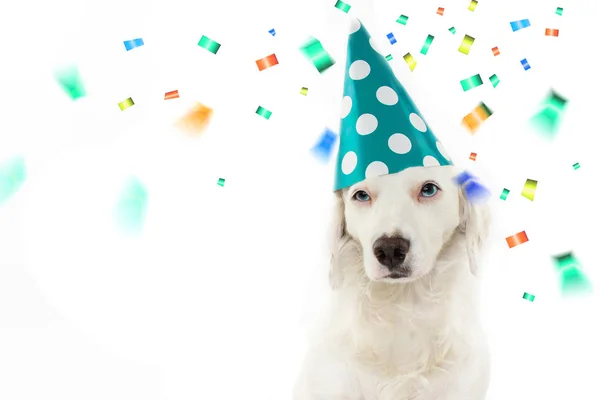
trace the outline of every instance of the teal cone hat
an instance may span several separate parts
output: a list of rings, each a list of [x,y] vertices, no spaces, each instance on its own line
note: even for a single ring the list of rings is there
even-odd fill
[[[337,157],[334,190],[344,189],[369,177],[397,173],[410,167],[428,167],[452,165],[448,155],[427,125],[417,108],[404,88],[397,79],[387,61],[375,48],[370,35],[360,21],[355,20],[349,36],[341,120],[339,148]]]

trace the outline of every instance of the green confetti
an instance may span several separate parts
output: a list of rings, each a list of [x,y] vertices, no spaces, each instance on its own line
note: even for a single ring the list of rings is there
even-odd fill
[[[523,299],[529,300],[529,301],[533,302],[535,298],[535,295],[530,294],[526,292],[524,292],[523,297]]]
[[[422,53],[420,54],[426,55],[428,52],[429,48],[433,41],[434,38],[435,37],[429,34],[420,52]]]
[[[449,31],[453,34],[457,33],[456,32],[456,29],[454,27],[450,27],[452,28],[449,28]]]
[[[131,234],[139,234],[143,227],[145,220],[147,208],[147,191],[141,182],[135,178],[131,178],[122,191],[121,196],[115,208],[115,219],[119,228],[126,233]]]
[[[134,105],[134,103],[131,97],[119,103],[118,104],[119,108],[123,111],[128,108]]]
[[[268,120],[272,114],[272,112],[266,109],[261,106],[259,106],[255,113],[263,117]]]
[[[463,91],[467,91],[483,84],[482,78],[481,78],[480,74],[475,74],[477,75],[474,75],[469,78],[462,80],[460,83],[462,87]]]
[[[502,200],[506,200],[507,197],[510,192],[510,190],[509,190],[505,188],[504,188],[502,192],[500,197]]]
[[[392,54],[389,54],[385,57],[387,61],[391,61],[393,58]]]
[[[337,0],[336,5],[335,3],[335,8],[337,8],[346,13],[350,10],[351,6],[347,4],[340,0]]]
[[[199,46],[205,49],[214,54],[218,54],[217,53],[221,46],[219,43],[203,35],[198,43]]]
[[[576,170],[580,168],[580,164],[577,162],[574,164],[573,165],[574,170]]]
[[[402,15],[395,21],[398,23],[403,24],[401,25],[406,25],[408,20],[408,16]]]
[[[335,61],[323,47],[319,40],[313,37],[311,37],[300,49],[307,58],[312,61],[313,65],[318,69],[319,73],[323,73],[328,68],[335,64]]]
[[[55,79],[65,92],[70,96],[72,100],[76,100],[86,95],[86,92],[83,83],[82,79],[78,70],[76,66],[72,66],[56,71],[54,74]]]
[[[560,283],[563,295],[586,294],[591,292],[592,287],[589,281],[581,270],[579,262],[571,252],[570,252],[554,257],[555,264],[560,274],[561,283]]]
[[[224,178],[219,178],[217,184],[222,187],[224,186],[225,180]]]
[[[563,14],[563,8],[561,7],[557,7],[556,11],[556,15],[557,14],[560,16],[564,15]]]
[[[23,184],[27,176],[25,161],[22,157],[15,157],[0,164],[0,204],[4,203],[18,191]]]
[[[553,139],[558,132],[568,100],[558,94],[552,90],[541,106],[539,112],[533,116],[530,120],[531,125],[540,133],[548,139]]]
[[[498,85],[500,81],[496,74],[493,74],[493,75],[489,77],[489,79],[491,82],[494,88]]]

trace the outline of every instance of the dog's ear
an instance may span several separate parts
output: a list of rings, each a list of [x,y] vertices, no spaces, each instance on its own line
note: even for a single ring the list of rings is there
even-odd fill
[[[329,282],[332,289],[337,289],[343,284],[343,276],[340,257],[343,243],[346,235],[346,228],[344,208],[343,194],[341,190],[335,191],[335,199],[331,229],[331,240],[330,242],[331,256],[329,272]]]
[[[479,260],[484,244],[489,236],[490,224],[490,211],[487,202],[481,201],[471,202],[468,198],[464,188],[460,188],[460,222],[459,229],[464,234],[470,269],[473,275],[477,275]]]

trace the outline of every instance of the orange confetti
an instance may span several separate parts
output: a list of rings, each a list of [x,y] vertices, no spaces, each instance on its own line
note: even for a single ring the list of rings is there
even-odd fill
[[[178,90],[174,90],[166,93],[165,94],[164,100],[175,99],[175,98],[179,98],[179,95]]]
[[[551,36],[558,37],[559,35],[559,30],[557,29],[552,29],[546,28],[545,31],[545,35],[547,36]]]
[[[441,15],[442,17],[444,13],[444,8],[440,7],[439,7],[437,11],[437,14]]]
[[[202,133],[209,123],[213,112],[211,108],[207,107],[200,103],[197,103],[178,123],[179,127],[186,131],[190,133],[198,134]]]
[[[462,125],[469,129],[471,134],[475,134],[478,129],[482,123],[490,117],[493,113],[491,109],[481,102],[473,111],[464,117],[462,121]]]
[[[528,238],[525,231],[523,231],[511,236],[510,236],[505,239],[510,249],[511,248],[512,248],[523,243],[528,242]]]
[[[275,54],[272,54],[262,59],[257,60],[256,63],[258,67],[259,71],[261,71],[268,68],[278,64],[278,62],[277,58]]]
[[[492,49],[494,56],[498,56],[500,53],[498,47],[496,47],[492,48]]]
[[[470,156],[468,157],[472,160],[475,161],[477,156],[477,153],[471,152]]]

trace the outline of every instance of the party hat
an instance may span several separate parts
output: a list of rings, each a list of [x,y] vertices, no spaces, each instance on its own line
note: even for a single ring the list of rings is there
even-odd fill
[[[397,173],[410,167],[428,167],[452,165],[451,159],[425,122],[419,111],[404,88],[397,79],[383,54],[379,53],[369,33],[359,20],[354,20],[349,37],[339,143],[334,190],[343,189],[370,177]]]

